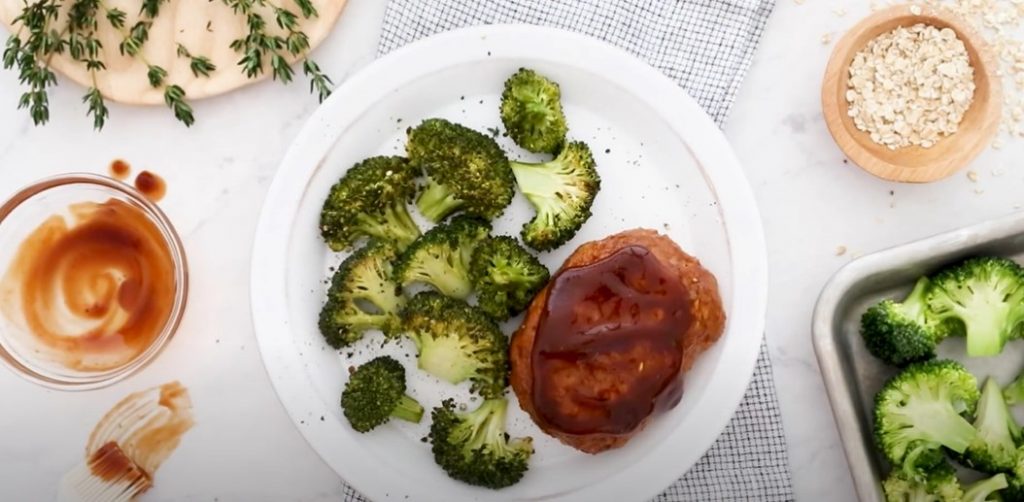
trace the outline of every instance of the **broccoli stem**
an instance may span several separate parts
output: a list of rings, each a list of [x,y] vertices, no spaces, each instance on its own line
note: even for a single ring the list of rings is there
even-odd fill
[[[505,415],[507,408],[507,401],[503,399],[490,399],[484,401],[477,410],[472,413],[471,418],[467,423],[472,423],[473,435],[466,444],[467,449],[471,450],[484,449],[492,449],[500,444],[504,438],[505,428]]]
[[[1007,479],[1005,474],[1001,473],[989,478],[981,480],[967,486],[962,499],[966,502],[984,502],[989,499],[990,495],[1009,486]]]
[[[946,398],[936,396],[936,400],[931,400],[908,407],[907,413],[909,422],[914,424],[915,428],[923,432],[924,439],[942,444],[954,452],[963,453],[978,434],[976,429],[954,409],[952,404]]]
[[[1007,405],[1015,405],[1024,402],[1024,372],[1002,391]]]
[[[465,299],[469,297],[473,290],[471,281],[466,277],[453,274],[447,274],[439,276],[435,275],[431,277],[431,283],[447,296],[458,299]]]
[[[507,264],[503,264],[490,270],[490,276],[494,283],[499,285],[520,284],[526,283],[538,279],[538,274],[532,274],[526,273],[523,269]]]
[[[399,247],[403,249],[420,236],[420,231],[404,205],[386,207],[382,216],[372,216],[363,214],[359,216],[359,223],[362,229],[370,236],[397,243]]]
[[[993,312],[974,313],[969,309],[964,309],[961,314],[967,327],[968,336],[966,342],[968,355],[972,357],[982,357],[995,356],[1001,353],[1006,342],[1010,337],[1013,326],[1007,326],[1005,320],[1010,317],[1002,312],[993,316]],[[1002,308],[1009,310],[1008,306]]]
[[[536,164],[509,162],[521,191],[530,203],[534,206],[537,216],[526,225],[530,227],[542,229],[554,225],[554,221],[560,216],[566,216],[567,208],[563,201],[564,194],[558,191],[564,188],[564,181],[552,166],[552,162]],[[527,243],[531,246],[535,245],[527,238]]]
[[[471,359],[466,358],[462,342],[457,335],[430,337],[421,337],[416,341],[419,351],[418,364],[419,368],[443,380],[453,384],[457,384],[474,376],[478,369]]]
[[[989,378],[984,385],[976,412],[975,427],[987,442],[992,445],[1000,444],[1008,449],[1015,449],[1013,437],[1019,434],[1019,428],[1011,415],[998,386],[994,379]]]
[[[499,446],[503,446],[504,441],[501,441],[505,433],[505,420],[507,408],[507,401],[504,399],[496,399],[485,402],[492,403],[489,407],[489,418],[485,425],[483,437],[484,442],[492,447]]]
[[[561,185],[561,181],[555,170],[551,169],[548,163],[542,163],[536,164],[511,161],[510,164],[517,182],[525,196],[532,201],[538,196],[546,199],[556,196],[555,189]]]
[[[459,209],[465,202],[455,197],[454,193],[444,185],[436,182],[432,179],[428,179],[428,183],[424,190],[421,194],[417,201],[417,206],[420,211],[426,218],[435,223],[439,222],[452,213]]]
[[[390,416],[413,423],[419,423],[424,413],[424,408],[414,399],[407,395],[403,395],[392,412]]]

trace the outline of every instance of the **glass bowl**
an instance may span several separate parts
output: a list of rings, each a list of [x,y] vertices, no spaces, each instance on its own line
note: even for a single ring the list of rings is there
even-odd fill
[[[0,360],[18,375],[36,384],[59,390],[90,390],[110,385],[138,371],[150,363],[174,335],[185,309],[188,289],[188,271],[185,253],[179,237],[167,217],[159,208],[131,186],[104,176],[85,173],[73,173],[44,179],[27,186],[16,193],[0,207],[0,278],[7,274],[19,252],[22,242],[46,220],[58,214],[65,214],[71,205],[90,202],[100,204],[115,200],[139,210],[157,229],[170,255],[173,266],[174,292],[168,315],[159,332],[147,346],[115,366],[97,370],[76,369],[53,356],[56,349],[41,350],[41,342],[31,342],[36,336],[0,308]],[[17,291],[9,289],[0,293],[17,295]]]

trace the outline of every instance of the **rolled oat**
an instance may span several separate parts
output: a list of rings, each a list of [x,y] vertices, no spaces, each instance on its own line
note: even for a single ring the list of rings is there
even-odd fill
[[[921,24],[908,27],[899,27],[872,40],[855,55],[849,69],[849,79],[846,99],[849,105],[848,113],[859,130],[867,132],[873,141],[894,150],[911,146],[931,147],[944,137],[955,133],[973,99],[975,89],[974,75],[965,46],[952,29]]]

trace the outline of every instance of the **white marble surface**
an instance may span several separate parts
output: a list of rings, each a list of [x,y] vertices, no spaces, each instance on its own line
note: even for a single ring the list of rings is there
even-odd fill
[[[66,83],[52,97],[53,121],[47,128],[34,128],[25,114],[14,110],[19,91],[14,73],[0,71],[0,197],[39,177],[75,170],[102,172],[113,158],[125,158],[137,169],[151,169],[167,178],[170,192],[161,204],[182,234],[190,261],[193,283],[188,311],[176,338],[154,364],[129,380],[95,393],[73,394],[42,390],[0,369],[0,500],[46,500],[53,497],[55,480],[79,460],[89,429],[109,406],[128,392],[178,378],[192,391],[198,423],[156,477],[156,487],[145,500],[338,500],[341,481],[302,440],[274,395],[256,348],[248,300],[249,248],[263,196],[288,144],[317,104],[298,84],[290,88],[264,82],[230,95],[195,104],[197,123],[191,130],[178,126],[164,109],[132,109],[112,105],[110,122],[102,134],[92,133],[79,102],[80,89]],[[771,282],[767,332],[783,414],[798,500],[853,500],[852,486],[813,354],[809,331],[811,310],[821,286],[834,271],[853,257],[913,239],[1012,212],[1019,203],[1024,174],[1012,160],[1024,153],[1024,142],[1009,142],[1002,150],[986,152],[973,166],[980,178],[975,184],[962,175],[924,187],[884,183],[845,163],[826,132],[819,108],[819,82],[831,45],[820,41],[827,32],[834,37],[868,11],[867,1],[780,0],[725,131],[743,163],[762,210],[768,242]],[[315,56],[338,82],[374,58],[384,1],[352,0],[337,30]],[[849,249],[843,257],[835,254],[839,245]]]

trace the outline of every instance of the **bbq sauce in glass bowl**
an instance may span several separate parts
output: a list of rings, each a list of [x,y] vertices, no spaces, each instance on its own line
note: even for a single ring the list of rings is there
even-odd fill
[[[39,384],[60,390],[87,390],[109,385],[149,364],[173,336],[181,320],[187,299],[188,274],[184,248],[169,219],[147,196],[124,183],[103,176],[77,173],[40,180],[16,193],[0,207],[0,360],[22,377]]]

